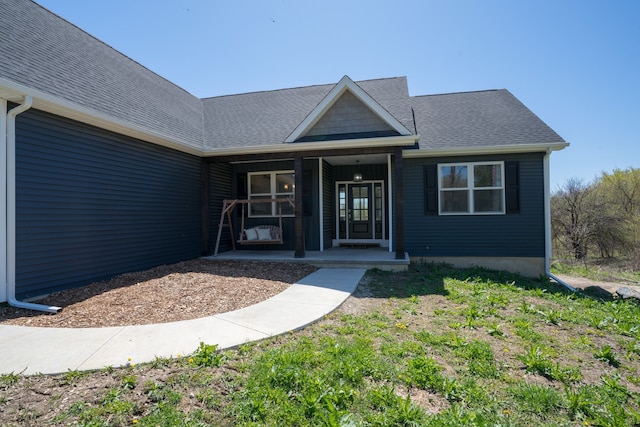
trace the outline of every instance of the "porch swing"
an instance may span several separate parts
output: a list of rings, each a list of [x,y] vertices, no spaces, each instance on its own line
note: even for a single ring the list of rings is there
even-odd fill
[[[288,203],[291,207],[295,208],[294,200],[290,198],[273,198],[271,199],[242,199],[224,200],[222,209],[214,255],[217,256],[223,227],[229,227],[233,251],[236,251],[236,243],[243,245],[268,244],[283,244],[282,209],[282,203]],[[251,228],[245,229],[245,206],[249,207],[252,204],[257,204],[260,203],[278,203],[278,217],[279,225],[258,225]],[[236,242],[232,222],[231,215],[237,204],[241,204],[241,226],[239,236]],[[225,217],[228,223],[225,225]]]

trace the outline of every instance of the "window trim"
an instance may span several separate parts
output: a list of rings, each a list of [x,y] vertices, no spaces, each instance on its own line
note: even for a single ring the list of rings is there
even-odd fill
[[[506,193],[505,170],[505,161],[481,161],[479,162],[466,162],[444,163],[437,163],[437,169],[438,215],[449,216],[454,215],[502,215],[506,214]],[[474,182],[475,166],[481,166],[484,165],[500,165],[501,175],[501,186],[489,187],[475,187]],[[475,207],[474,190],[501,190],[501,204],[502,208],[501,211],[486,211],[476,212]],[[467,186],[463,188],[447,189],[442,187],[442,168],[453,166],[467,166]],[[442,193],[448,191],[467,191],[467,197],[469,212],[446,212],[442,211],[443,203]]]
[[[279,198],[289,198],[293,199],[295,195],[295,170],[270,170],[268,171],[255,171],[247,173],[247,198],[249,199],[267,196],[272,199]],[[270,175],[270,193],[252,193],[251,188],[251,180],[253,175]],[[290,193],[277,193],[277,182],[276,175],[290,174],[294,176],[294,184]],[[271,208],[271,215],[262,215],[264,214],[256,215],[252,214],[250,207],[247,209],[248,213],[247,214],[249,218],[269,218],[278,217],[277,203],[273,202]],[[296,213],[290,214],[282,213],[282,217],[294,217]]]

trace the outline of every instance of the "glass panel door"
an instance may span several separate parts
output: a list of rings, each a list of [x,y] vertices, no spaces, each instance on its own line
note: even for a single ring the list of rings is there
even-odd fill
[[[373,238],[371,216],[372,204],[372,192],[371,184],[354,184],[349,186],[349,213],[348,217],[349,229],[349,239],[369,239]]]

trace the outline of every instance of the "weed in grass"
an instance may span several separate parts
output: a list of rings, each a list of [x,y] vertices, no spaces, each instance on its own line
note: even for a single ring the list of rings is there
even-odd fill
[[[520,408],[526,411],[540,415],[545,414],[558,409],[563,405],[563,400],[561,395],[554,388],[541,385],[526,383],[520,383],[507,390],[514,397]]]
[[[405,340],[400,343],[394,342],[385,342],[380,345],[380,351],[383,355],[391,357],[395,359],[399,359],[420,354],[424,352],[423,346],[418,342],[411,340]]]
[[[437,391],[441,391],[443,382],[442,367],[432,358],[424,356],[417,356],[409,359],[406,375],[409,385],[414,385],[426,390]]]
[[[550,379],[560,381],[566,384],[567,383],[577,381],[582,378],[578,368],[566,368],[562,367],[557,363],[553,363],[550,358],[550,355],[538,346],[531,346],[524,354],[516,356],[518,360],[522,361],[524,364],[527,372],[538,374]]]
[[[433,346],[441,346],[447,342],[447,338],[443,335],[435,334],[431,332],[425,330],[421,330],[414,333],[414,337],[419,341],[425,344]]]
[[[620,403],[625,402],[630,393],[628,389],[625,385],[620,382],[621,378],[618,374],[611,375],[602,375],[601,380],[605,393],[610,397]]]
[[[156,356],[152,362],[150,362],[150,366],[154,369],[159,369],[168,367],[173,363],[173,359],[169,357],[169,358],[160,357]]]
[[[488,302],[490,306],[495,307],[504,308],[508,306],[509,302],[509,298],[505,295],[501,293],[490,293],[487,297],[487,302]]]
[[[520,304],[517,308],[516,310],[524,314],[527,314],[536,313],[537,311],[535,304],[530,303],[526,302],[528,301],[522,300]]]
[[[573,388],[565,386],[564,395],[565,404],[570,418],[572,420],[583,418],[594,413],[594,406],[597,405],[598,398],[598,394],[594,386],[586,385],[584,386],[580,386]]]
[[[491,346],[485,342],[477,340],[472,340],[468,345],[460,347],[455,351],[456,354],[466,360],[468,363],[469,372],[473,375],[479,376],[485,378],[496,378],[500,375],[499,371],[495,365],[494,355]]]
[[[111,365],[104,367],[101,371],[102,373],[106,375],[110,375],[114,373],[115,372],[115,368],[112,366]]]
[[[418,313],[415,307],[409,304],[403,304],[401,308],[406,313],[413,316],[417,315]]]
[[[636,386],[640,387],[640,376],[638,375],[630,375],[627,377],[627,381]]]
[[[90,374],[86,371],[72,370],[67,370],[69,371],[65,373],[63,377],[63,384],[71,385],[76,384],[78,383],[81,378],[86,377]]]
[[[487,326],[487,333],[492,336],[497,337],[503,337],[505,333],[501,330],[502,326],[495,321],[493,322]]]
[[[512,320],[515,330],[515,334],[524,340],[533,343],[539,342],[543,339],[542,335],[535,331],[531,323],[528,319],[522,318],[516,318]]]
[[[453,332],[443,335],[446,337],[447,341],[446,340],[447,345],[455,349],[456,348],[464,347],[464,346],[468,345],[468,341],[467,337],[458,334]]]
[[[144,392],[147,396],[151,402],[157,402],[163,400],[163,385],[158,382],[154,381],[147,381],[144,385]]]
[[[483,410],[476,410],[468,408],[464,403],[455,403],[445,410],[429,419],[428,426],[438,427],[451,426],[451,427],[458,426],[478,426],[501,425],[495,422],[492,422],[490,414],[483,413]]]
[[[371,425],[378,426],[417,426],[424,425],[426,418],[425,413],[418,407],[412,404],[409,395],[405,398],[398,395],[393,387],[384,386],[379,388],[375,388],[369,391],[369,399],[374,409],[379,412],[369,414],[366,421]]]
[[[124,375],[121,380],[121,387],[124,389],[133,389],[136,387],[137,383],[137,379],[135,375]]]
[[[580,349],[584,349],[589,348],[593,345],[593,341],[589,336],[585,335],[581,335],[579,336],[571,339],[571,345],[576,348]]]
[[[559,312],[555,310],[550,309],[546,311],[539,311],[538,313],[544,317],[546,324],[560,325],[561,316]]]
[[[614,367],[620,367],[620,362],[616,354],[612,349],[610,345],[605,345],[595,352],[594,356],[596,359],[609,364]]]
[[[0,375],[0,388],[1,386],[4,390],[5,389],[15,384],[20,380],[21,376],[20,374],[16,374],[13,372],[9,373]]]
[[[198,392],[195,397],[204,407],[210,410],[218,408],[220,406],[221,400],[217,393],[209,389],[205,389]]]
[[[225,356],[217,351],[217,345],[208,345],[201,341],[199,347],[189,359],[189,363],[195,366],[204,367],[219,367],[223,365]]]

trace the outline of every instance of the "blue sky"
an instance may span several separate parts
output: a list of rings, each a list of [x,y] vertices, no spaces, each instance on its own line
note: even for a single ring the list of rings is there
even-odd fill
[[[601,173],[640,165],[640,1],[551,0],[520,1],[510,0],[396,0],[392,1],[308,0],[37,0],[37,2],[198,97],[203,97],[337,82],[345,74],[356,80],[401,76],[408,76],[410,95],[417,95],[506,88],[572,145],[551,155],[551,187],[553,191],[573,177],[589,182]]]

